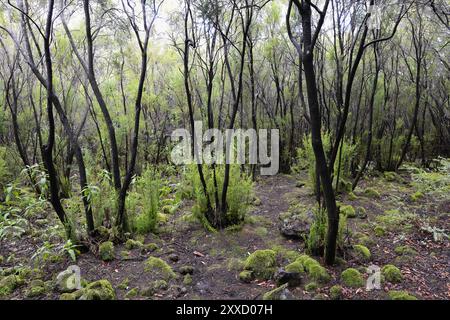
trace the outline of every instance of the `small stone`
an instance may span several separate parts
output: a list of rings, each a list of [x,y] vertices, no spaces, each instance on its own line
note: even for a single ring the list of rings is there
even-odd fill
[[[293,287],[298,286],[301,284],[302,280],[302,273],[296,272],[288,272],[282,269],[279,269],[275,274],[274,278],[276,281],[278,286],[282,285],[286,283],[287,283],[289,287]]]

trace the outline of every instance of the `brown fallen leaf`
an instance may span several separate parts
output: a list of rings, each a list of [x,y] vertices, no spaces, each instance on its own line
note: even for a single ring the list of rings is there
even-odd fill
[[[205,255],[197,251],[195,251],[192,253],[196,256],[200,257],[204,257]]]

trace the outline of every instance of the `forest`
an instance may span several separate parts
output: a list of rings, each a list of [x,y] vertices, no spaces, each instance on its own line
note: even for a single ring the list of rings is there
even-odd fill
[[[364,1],[338,0],[0,0],[0,300],[446,300],[450,299],[450,3],[445,0]]]

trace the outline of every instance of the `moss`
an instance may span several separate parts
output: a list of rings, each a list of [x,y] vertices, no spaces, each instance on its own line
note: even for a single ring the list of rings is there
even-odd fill
[[[296,259],[295,264],[296,267],[299,268],[297,263],[300,263],[308,274],[311,279],[317,282],[324,283],[328,282],[331,278],[326,269],[319,264],[319,262],[312,258],[307,255],[301,255],[300,257]]]
[[[179,272],[183,275],[189,274],[193,274],[194,270],[193,266],[187,265],[185,266],[180,267]]]
[[[415,202],[423,198],[424,196],[424,194],[422,192],[418,191],[413,194],[411,195],[410,196],[411,201]]]
[[[351,201],[357,200],[358,198],[355,194],[354,192],[349,192],[348,195],[348,199]]]
[[[285,292],[287,288],[288,284],[287,283],[283,285],[268,292],[266,292],[263,296],[263,300],[286,300],[287,298]]]
[[[132,289],[127,292],[124,297],[127,299],[133,298],[139,295],[139,289],[140,288],[136,287]]]
[[[244,268],[245,262],[240,259],[236,258],[230,258],[227,263],[227,270],[230,271],[236,271],[241,270]]]
[[[387,281],[393,283],[400,283],[403,279],[403,277],[400,270],[395,266],[391,264],[388,264],[383,267],[381,271],[382,271],[382,274]]]
[[[385,179],[389,182],[402,182],[402,178],[395,172],[391,171],[387,171],[383,173]]]
[[[0,297],[7,296],[11,294],[16,288],[22,284],[23,284],[23,280],[19,276],[13,275],[12,274],[5,277],[0,280]]]
[[[281,253],[282,258],[286,259],[289,262],[294,262],[299,256],[300,258],[300,253],[294,250],[287,250]]]
[[[348,268],[341,273],[341,279],[344,284],[349,287],[354,287],[354,288],[363,286],[364,282],[363,278],[360,272],[357,270],[353,268]]]
[[[333,300],[340,300],[343,296],[343,290],[341,286],[339,285],[335,285],[331,287],[330,290],[329,295],[330,293],[330,298]]]
[[[259,279],[266,279],[264,280],[270,279],[273,275],[275,271],[276,261],[276,253],[272,250],[268,249],[266,250],[258,250],[252,253],[246,260],[244,266],[245,270],[253,271],[254,276]]]
[[[318,284],[315,282],[311,282],[305,285],[305,290],[309,292],[315,291],[318,287]]]
[[[367,218],[367,212],[365,208],[360,206],[355,209],[356,213],[356,216],[361,219],[363,219]]]
[[[149,297],[153,296],[155,292],[162,290],[166,290],[168,287],[167,281],[159,279],[161,280],[156,280],[149,285],[149,286],[145,288],[141,291],[141,295],[148,297]]]
[[[371,255],[370,251],[366,246],[362,245],[354,245],[353,248],[355,252],[358,257],[359,258],[364,261],[368,261],[371,259]]]
[[[306,272],[305,271],[303,264],[299,261],[295,261],[285,266],[285,268],[284,268],[286,272],[302,273]]]
[[[364,190],[364,194],[366,197],[373,198],[379,198],[381,197],[379,192],[371,188],[367,188]]]
[[[166,262],[159,258],[153,257],[149,257],[145,262],[144,270],[147,272],[151,272],[155,274],[156,276],[161,278],[167,281],[171,279],[176,278],[176,274],[174,273],[172,269]]]
[[[358,237],[357,236],[357,241],[361,244],[367,247],[375,244],[375,241],[368,236],[366,235],[362,235]]]
[[[59,300],[77,300],[77,298],[75,294],[73,293],[62,293],[59,298]]]
[[[406,291],[400,291],[392,290],[388,292],[388,295],[391,300],[417,300],[417,298]]]
[[[338,187],[338,191],[342,193],[348,193],[352,192],[352,182],[346,180],[342,178],[340,178]]]
[[[376,217],[376,221],[382,225],[386,230],[392,231],[407,231],[411,230],[412,226],[411,221],[415,219],[417,216],[416,214],[404,211],[397,209],[392,209],[390,210],[386,210],[383,214]]]
[[[176,208],[175,206],[169,205],[164,205],[161,209],[161,211],[165,214],[173,214],[175,212]]]
[[[255,230],[255,234],[262,238],[267,236],[268,232],[267,228],[265,227],[257,227]]]
[[[5,260],[3,255],[0,255],[0,265],[3,264],[4,260]]]
[[[114,251],[114,246],[112,242],[111,241],[107,241],[102,243],[101,243],[99,247],[99,252],[100,258],[104,261],[110,261],[114,259],[115,258]]]
[[[126,290],[128,288],[129,284],[129,278],[126,278],[116,287],[121,290]]]
[[[130,250],[134,249],[138,249],[143,247],[143,246],[142,242],[131,239],[128,239],[125,244],[126,249]]]
[[[147,252],[153,252],[159,249],[158,245],[155,243],[147,243],[149,244],[144,244],[141,249],[142,251]]]
[[[404,246],[397,246],[394,250],[396,254],[403,255],[413,255],[411,256],[417,255],[417,251],[410,247],[411,246],[406,245]]]
[[[386,233],[386,229],[381,226],[377,226],[379,225],[375,226],[374,230],[375,234],[377,237],[381,237],[385,235]]]
[[[309,272],[308,273],[311,279],[323,283],[329,282],[331,279],[331,278],[326,269],[318,264],[317,265],[313,265],[309,268]]]
[[[187,274],[184,276],[183,283],[185,285],[191,285],[193,281],[192,278],[193,277],[189,274]]]
[[[43,295],[47,291],[46,288],[44,281],[43,281],[39,279],[36,280],[32,280],[30,283],[30,288],[25,291],[25,295],[30,298],[39,296]]]
[[[254,279],[253,271],[245,270],[239,273],[239,278],[242,282],[249,283]]]
[[[108,280],[103,279],[91,283],[87,285],[85,289],[81,289],[78,291],[82,291],[82,295],[79,300],[114,300],[116,297],[115,292],[111,284]]]
[[[352,205],[345,205],[340,207],[340,213],[344,215],[348,218],[355,218],[356,216],[356,212]]]

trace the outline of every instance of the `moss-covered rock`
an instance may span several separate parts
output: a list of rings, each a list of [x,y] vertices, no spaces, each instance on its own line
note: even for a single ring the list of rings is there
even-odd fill
[[[310,279],[315,281],[317,282],[324,283],[328,282],[331,278],[326,269],[320,265],[320,263],[307,255],[301,255],[300,257],[296,259],[295,264],[294,266],[301,270],[298,265],[298,263],[300,263],[308,274]]]
[[[101,243],[99,247],[99,252],[100,258],[104,261],[109,261],[114,260],[115,256],[114,251],[114,245],[111,241],[108,241]]]
[[[382,274],[387,281],[393,283],[400,283],[403,279],[403,277],[401,271],[395,266],[391,264],[388,264],[383,267],[381,271],[382,271]]]
[[[141,291],[141,295],[146,297],[150,297],[154,295],[157,292],[161,290],[166,290],[168,287],[167,281],[159,279],[161,280],[156,280],[154,281],[148,286]]]
[[[353,248],[356,255],[360,260],[364,261],[368,261],[371,259],[371,255],[370,251],[366,246],[359,244],[358,245],[354,245]]]
[[[312,265],[309,269],[309,273],[308,271],[309,276],[311,279],[321,283],[326,283],[330,281],[331,280],[331,276],[330,276],[325,268],[318,264],[316,265]]]
[[[362,276],[360,272],[356,269],[352,268],[348,268],[341,273],[341,279],[344,284],[349,287],[353,287],[355,288],[360,287],[364,285],[364,281]]]
[[[77,300],[75,296],[71,293],[62,293],[59,298],[59,300]]]
[[[366,188],[364,191],[364,195],[369,198],[372,198],[377,199],[381,197],[380,193],[374,189],[370,188]]]
[[[315,281],[311,282],[305,285],[305,290],[309,292],[315,291],[318,287],[318,285]]]
[[[163,260],[159,258],[153,257],[149,257],[145,262],[144,269],[146,272],[150,272],[154,274],[155,276],[167,281],[168,281],[177,277],[176,275],[170,266]]]
[[[80,300],[115,300],[116,298],[115,292],[111,284],[108,280],[102,279],[88,284],[85,288],[81,289],[82,293]]]
[[[158,245],[155,243],[147,243],[149,244],[144,244],[141,249],[141,251],[145,253],[148,252],[153,252],[159,249]]]
[[[410,255],[412,256],[417,255],[417,251],[410,247],[411,246],[405,245],[403,246],[397,246],[394,250],[396,254],[401,255]]]
[[[46,288],[44,281],[43,281],[39,279],[31,281],[30,286],[25,292],[25,295],[30,298],[37,297],[42,295],[46,293]]]
[[[300,253],[298,251],[292,250],[287,250],[283,252],[282,251],[281,256],[289,262],[294,262],[299,256],[300,258]]]
[[[348,218],[355,218],[356,216],[356,212],[352,205],[344,205],[340,207],[340,213],[344,215]]]
[[[356,217],[361,218],[359,219],[363,219],[367,218],[367,212],[365,208],[360,206],[355,209],[356,213]]]
[[[386,229],[381,226],[378,225],[374,227],[374,232],[377,237],[381,237],[385,235],[386,233]]]
[[[245,270],[239,273],[239,278],[242,282],[249,283],[254,279],[253,271]]]
[[[12,274],[7,276],[0,279],[0,297],[2,297],[10,295],[16,288],[22,284],[23,284],[23,279],[18,276]]]
[[[304,273],[305,271],[303,264],[299,261],[295,261],[285,266],[285,268],[284,268],[286,272]]]
[[[5,260],[3,255],[0,255],[0,265],[3,264],[4,260]]]
[[[193,281],[192,276],[190,274],[186,274],[183,279],[183,284],[186,285],[191,285]]]
[[[259,279],[266,279],[264,280],[270,279],[273,275],[275,271],[276,263],[276,253],[272,250],[268,249],[266,250],[258,250],[252,253],[246,260],[244,266],[244,270],[252,271],[254,276]]]
[[[138,287],[136,287],[132,289],[127,292],[124,296],[127,300],[128,299],[134,298],[138,296],[140,291]]]
[[[139,249],[143,247],[143,246],[142,242],[131,239],[128,239],[125,244],[126,249],[130,250],[135,249]]]
[[[189,265],[185,265],[185,266],[180,267],[179,272],[183,275],[190,274],[192,275],[194,271],[194,267]]]
[[[342,299],[343,295],[343,290],[341,286],[339,285],[335,285],[331,287],[330,290],[329,295],[330,293],[330,298],[333,300],[338,300]]]
[[[263,300],[286,300],[290,299],[291,295],[289,290],[287,289],[288,285],[287,283],[270,291],[265,293],[263,296]]]
[[[388,295],[391,300],[417,300],[417,298],[406,291],[400,291],[392,290],[388,292]]]

